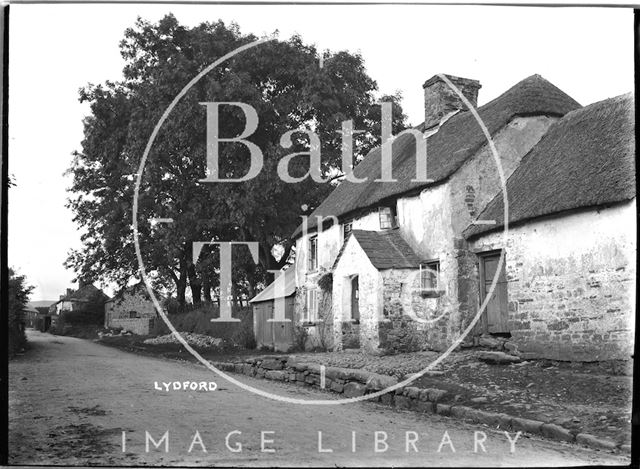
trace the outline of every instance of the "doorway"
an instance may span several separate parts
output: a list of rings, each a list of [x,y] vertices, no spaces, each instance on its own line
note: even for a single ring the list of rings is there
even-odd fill
[[[358,323],[360,319],[359,306],[359,278],[356,274],[351,280],[351,319]]]
[[[506,259],[503,259],[503,263],[499,272],[498,269],[501,252],[499,251],[479,255],[480,293],[480,298],[481,304],[489,297],[488,303],[484,313],[486,332],[493,334],[502,334],[510,332],[508,325],[508,294],[505,267]],[[492,293],[491,291],[491,285],[497,272],[498,274],[497,282]]]

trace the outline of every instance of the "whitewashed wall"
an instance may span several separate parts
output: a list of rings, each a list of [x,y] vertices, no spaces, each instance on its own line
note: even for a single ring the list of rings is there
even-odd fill
[[[502,232],[491,233],[474,241],[473,247],[479,251],[504,248],[508,286],[508,297],[514,311],[510,311],[509,323],[514,341],[521,351],[533,356],[562,360],[585,360],[628,359],[633,349],[633,334],[635,329],[636,235],[636,199],[631,202],[610,208],[596,209],[534,221],[510,229],[505,244]]]

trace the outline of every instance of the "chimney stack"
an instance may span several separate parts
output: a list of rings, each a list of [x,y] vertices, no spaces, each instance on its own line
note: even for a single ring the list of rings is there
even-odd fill
[[[461,110],[467,110],[467,108],[456,92],[445,83],[440,76],[435,75],[423,84],[424,92],[425,118],[425,130],[438,125],[442,119],[454,111]],[[445,75],[460,91],[475,108],[477,105],[478,92],[481,87],[480,81],[448,75]]]

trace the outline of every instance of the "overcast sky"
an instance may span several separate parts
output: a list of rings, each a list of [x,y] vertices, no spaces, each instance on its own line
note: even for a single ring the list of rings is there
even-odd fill
[[[273,6],[135,5],[12,5],[10,12],[10,100],[9,133],[10,171],[18,184],[9,193],[9,265],[17,267],[36,288],[31,300],[56,299],[71,283],[74,274],[62,266],[70,248],[79,246],[79,236],[70,212],[64,206],[70,180],[61,175],[70,166],[72,150],[80,149],[82,119],[89,109],[78,102],[78,89],[84,85],[119,79],[123,65],[118,46],[124,31],[139,16],[155,22],[170,11],[186,26],[219,19],[238,22],[242,31],[262,35],[278,30],[283,40],[297,31],[305,42],[315,43],[319,49],[358,51],[363,55],[368,71],[384,93],[403,91],[403,106],[414,126],[423,120],[422,82],[439,72],[480,80],[479,105],[491,100],[522,79],[533,74],[540,74],[584,105],[633,90],[633,20],[632,9],[498,7],[372,6]]]

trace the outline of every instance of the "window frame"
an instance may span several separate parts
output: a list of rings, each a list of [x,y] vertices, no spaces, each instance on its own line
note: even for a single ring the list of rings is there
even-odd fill
[[[309,237],[308,243],[308,270],[311,272],[318,270],[318,238],[317,234]]]
[[[441,292],[440,279],[441,268],[439,259],[434,259],[425,261],[420,264],[420,289],[422,294],[431,295],[437,294],[438,297]],[[424,281],[428,279],[432,280],[429,286]],[[435,271],[435,286],[433,283],[433,271]],[[425,276],[426,273],[429,276]]]
[[[381,205],[378,207],[378,211],[379,225],[381,230],[388,230],[393,229],[398,227],[397,217],[397,213],[395,205]],[[383,209],[384,211],[389,210],[389,226],[383,226]]]

